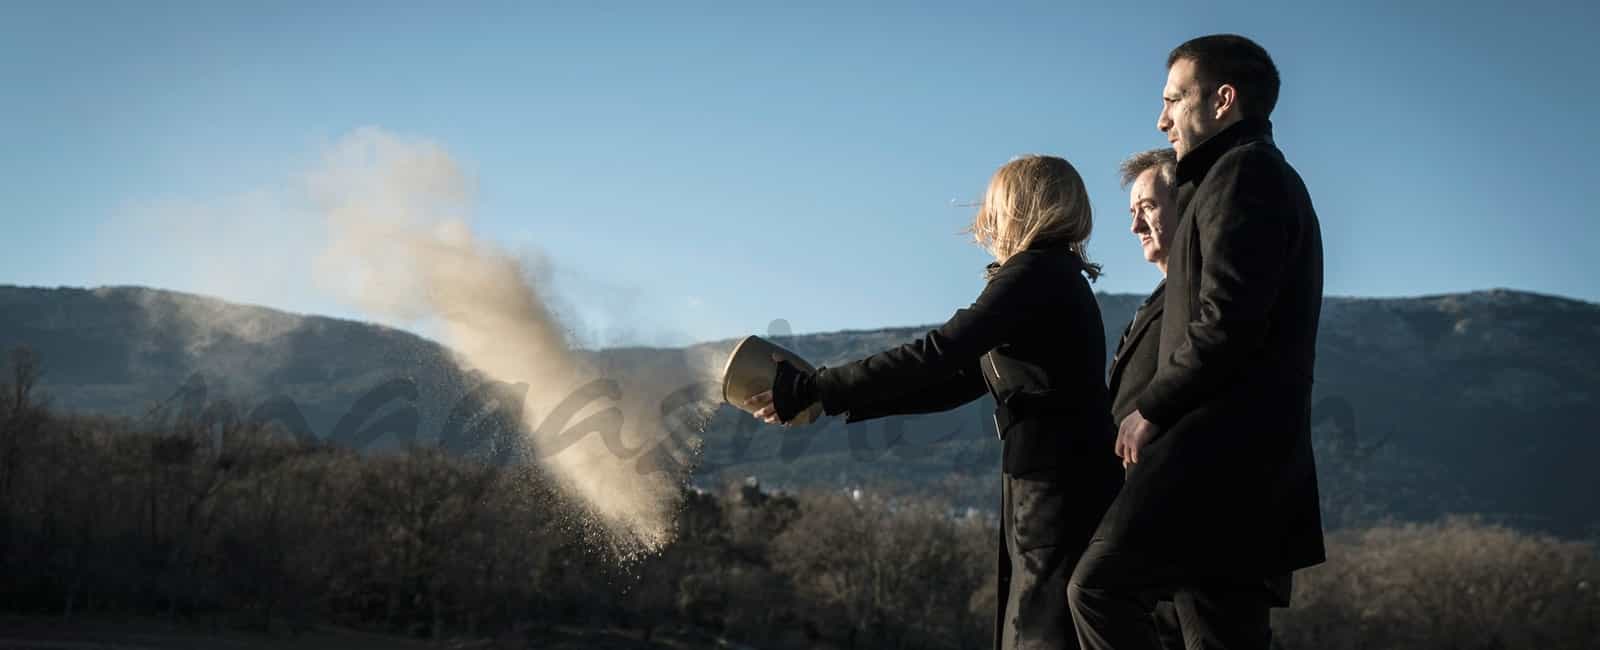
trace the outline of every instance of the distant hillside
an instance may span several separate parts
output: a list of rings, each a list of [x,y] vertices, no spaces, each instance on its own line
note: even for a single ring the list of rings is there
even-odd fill
[[[1333,521],[1384,515],[1426,517],[1445,512],[1481,512],[1515,524],[1570,534],[1600,533],[1599,425],[1587,415],[1600,405],[1600,305],[1531,293],[1496,290],[1400,299],[1329,298],[1325,303],[1317,366],[1319,468]],[[48,289],[0,286],[0,346],[26,344],[40,353],[47,370],[43,389],[64,409],[138,415],[188,389],[247,402],[286,397],[299,407],[310,430],[325,437],[361,397],[398,377],[417,386],[422,438],[434,434],[450,408],[478,381],[457,371],[444,347],[406,332],[364,323],[292,314],[180,293],[140,288]],[[958,502],[981,507],[994,503],[998,454],[986,399],[953,412],[844,427],[834,420],[789,430],[763,426],[725,406],[705,430],[700,480],[709,483],[752,476],[777,486],[830,485],[943,492]],[[834,364],[913,339],[927,326],[789,336],[781,342],[819,364]],[[614,372],[680,363],[691,355],[724,353],[733,341],[717,341],[679,349],[631,348],[594,352],[597,364]],[[1100,294],[1109,350],[1143,296]]]
[[[360,396],[396,376],[414,378],[423,392],[453,398],[462,391],[463,380],[441,345],[406,332],[368,323],[293,314],[188,294],[134,287],[40,289],[0,286],[0,346],[27,345],[40,354],[46,369],[42,385],[59,406],[72,410],[137,416],[189,389],[206,397],[254,401],[286,396],[300,406],[313,431],[327,432]],[[440,418],[436,404],[425,415]]]

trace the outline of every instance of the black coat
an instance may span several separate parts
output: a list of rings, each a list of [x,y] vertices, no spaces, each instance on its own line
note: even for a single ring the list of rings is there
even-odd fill
[[[1178,168],[1180,219],[1170,250],[1156,374],[1137,400],[1138,411],[1161,429],[1131,471],[1100,532],[1116,546],[1173,561],[1189,575],[1235,578],[1273,575],[1316,564],[1325,559],[1314,462],[1310,442],[1310,407],[1315,345],[1322,294],[1322,248],[1319,223],[1304,183],[1273,143],[1270,122],[1250,119],[1223,130],[1180,160]]]
[[[1112,397],[1113,420],[1118,422],[1137,409],[1137,400],[1154,376],[1158,365],[1161,324],[1165,303],[1165,279],[1141,305],[1123,333],[1108,373],[1108,387]],[[1288,606],[1292,584],[1290,576],[1285,573],[1275,573],[1266,578],[1264,589],[1268,602],[1276,606]],[[1253,584],[1248,576],[1245,582]],[[1182,646],[1181,637],[1178,646]]]
[[[1108,388],[1112,401],[1113,422],[1119,422],[1137,408],[1137,399],[1154,376],[1158,363],[1160,325],[1165,305],[1164,299],[1165,285],[1164,279],[1140,306],[1124,331],[1108,372]]]
[[[1105,343],[1099,308],[1083,274],[1083,261],[1066,247],[1043,245],[1018,253],[991,271],[989,282],[975,302],[917,341],[841,366],[820,369],[815,383],[826,413],[846,413],[850,422],[888,415],[942,411],[990,394],[995,398],[997,430],[1003,440],[998,606],[995,644],[996,648],[1072,648],[1077,646],[1065,595],[1068,578],[1121,482],[1121,469],[1113,451],[1114,431],[1102,373]]]
[[[1016,475],[1052,470],[1087,449],[1111,449],[1115,431],[1109,417],[1109,397],[1101,376],[1105,357],[1103,327],[1097,302],[1084,276],[1082,259],[1065,247],[1042,245],[1018,253],[996,268],[976,302],[918,340],[847,364],[820,370],[815,383],[826,414],[845,414],[848,423],[893,414],[933,412],[951,409],[989,393],[996,401],[997,432],[1005,441],[1003,470]]]

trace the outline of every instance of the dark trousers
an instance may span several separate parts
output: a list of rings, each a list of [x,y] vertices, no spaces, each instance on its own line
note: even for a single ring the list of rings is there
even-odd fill
[[[1155,609],[1154,621],[1162,650],[1207,650],[1217,648],[1241,648],[1265,650],[1271,645],[1269,605],[1256,590],[1225,587],[1210,589],[1184,589],[1174,592],[1173,600],[1160,602]]]
[[[1100,537],[1095,539],[1084,553],[1068,585],[1069,606],[1081,647],[1087,650],[1125,650],[1185,648],[1189,650],[1267,650],[1271,644],[1270,609],[1279,599],[1260,579],[1233,581],[1196,578],[1177,568],[1140,553],[1119,551]],[[1159,599],[1170,595],[1171,603],[1157,607]]]
[[[1004,650],[1075,650],[1078,646],[1067,601],[1066,583],[1117,489],[1120,471],[1112,463],[1110,471],[1093,462],[1060,470],[1034,473],[1024,476],[1002,475],[1002,506],[998,598],[995,647]]]
[[[1173,601],[1169,600],[1163,600],[1155,604],[1152,616],[1157,639],[1161,650],[1186,650],[1182,626]]]

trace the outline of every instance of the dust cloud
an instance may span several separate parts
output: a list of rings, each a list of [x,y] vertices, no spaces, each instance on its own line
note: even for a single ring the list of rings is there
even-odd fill
[[[473,181],[440,145],[367,127],[334,142],[307,179],[316,211],[325,218],[327,245],[313,264],[317,285],[381,322],[427,325],[455,355],[462,370],[476,370],[497,381],[529,385],[521,416],[525,431],[536,432],[528,448],[620,550],[650,552],[672,539],[674,514],[696,450],[694,441],[678,434],[692,430],[715,409],[714,391],[684,389],[709,384],[720,361],[712,353],[653,368],[603,368],[576,347],[551,306],[553,291],[538,271],[543,261],[535,254],[514,255],[473,233]],[[570,395],[597,380],[612,388],[572,413]],[[565,400],[568,404],[558,422],[544,422]],[[569,445],[570,433],[581,433],[585,422],[595,429]],[[679,409],[662,406],[675,394]]]

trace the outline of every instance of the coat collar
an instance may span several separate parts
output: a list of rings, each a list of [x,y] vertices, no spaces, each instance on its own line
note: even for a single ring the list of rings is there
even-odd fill
[[[1225,128],[1202,143],[1177,162],[1177,182],[1181,184],[1202,179],[1218,159],[1226,152],[1244,143],[1255,140],[1262,140],[1272,144],[1272,129],[1270,120],[1263,118],[1245,118]]]
[[[1151,294],[1141,303],[1139,309],[1143,310],[1154,303],[1163,299],[1166,279],[1163,277]]]
[[[1069,242],[1052,240],[1032,242],[1029,247],[1015,253],[1008,259],[1007,264],[1017,260],[1027,253],[1052,252],[1064,253],[1081,269],[1084,265],[1078,254],[1071,249]],[[990,262],[985,266],[986,274],[991,276],[1003,265],[999,262]]]

